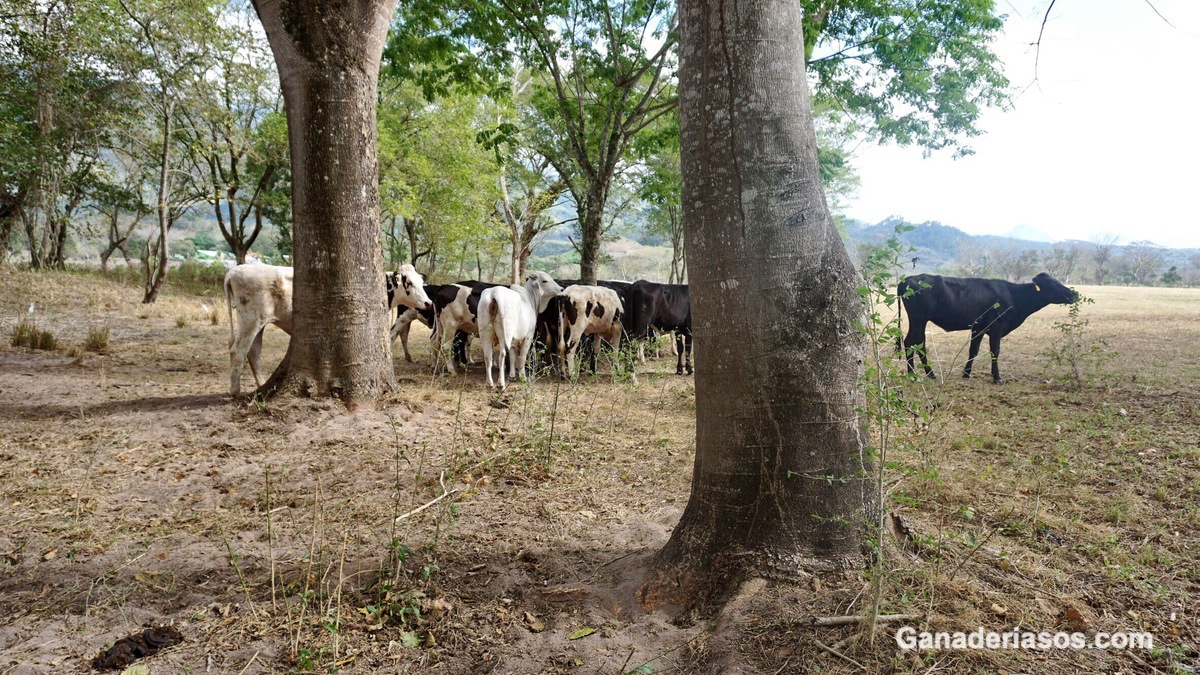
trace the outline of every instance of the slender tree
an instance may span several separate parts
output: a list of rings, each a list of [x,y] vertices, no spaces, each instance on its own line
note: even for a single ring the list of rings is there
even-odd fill
[[[863,529],[874,508],[863,428],[857,412],[864,400],[857,383],[861,350],[855,330],[860,313],[856,274],[830,216],[822,190],[804,61],[801,6],[789,0],[750,0],[737,3],[697,0],[681,5],[680,103],[684,217],[695,335],[698,343],[696,389],[697,440],[691,499],[669,542],[656,556],[656,575],[642,588],[643,603],[690,602],[719,593],[727,583],[749,574],[791,580],[805,572],[860,564]]]
[[[500,178],[501,203],[499,209],[507,226],[511,255],[511,283],[518,284],[524,279],[529,258],[532,254],[539,237],[562,224],[549,210],[558,202],[565,188],[564,183],[551,175],[549,161],[542,156],[520,148],[505,163]]]
[[[1094,235],[1090,241],[1090,256],[1094,266],[1095,283],[1101,285],[1105,283],[1110,272],[1109,264],[1115,248],[1118,244],[1120,239],[1118,235],[1110,234]]]
[[[149,237],[142,257],[145,280],[143,303],[155,302],[167,277],[169,261],[169,233],[175,221],[200,199],[193,178],[179,167],[184,161],[180,147],[179,128],[181,112],[201,75],[207,57],[209,32],[215,23],[215,15],[211,10],[210,0],[190,0],[169,2],[118,0],[129,21],[129,29],[135,36],[140,55],[134,67],[142,79],[142,90],[157,129],[157,140],[150,149],[156,156],[155,199],[156,231]]]
[[[576,204],[581,276],[585,283],[595,283],[610,197],[636,136],[676,106],[675,90],[670,81],[675,44],[674,17],[671,5],[654,0],[625,0],[613,3],[590,0],[568,0],[546,3],[523,0],[500,0],[494,19],[507,27],[525,64],[538,75],[532,99],[540,118],[532,136],[537,139],[533,146],[550,161]]]
[[[254,16],[239,8],[223,13],[224,30],[217,39],[210,66],[197,86],[197,104],[185,113],[196,172],[204,176],[209,195],[207,200],[213,209],[219,229],[239,264],[245,263],[247,254],[262,231],[262,209],[264,193],[272,183],[275,173],[286,159],[285,153],[270,153],[271,148],[258,142],[256,132],[266,118],[279,109],[279,95],[268,47],[251,27]]]
[[[374,403],[382,393],[395,387],[388,341],[387,314],[379,309],[385,304],[376,149],[376,105],[380,58],[397,0],[345,0],[336,4],[314,0],[254,0],[254,6],[265,29],[278,68],[288,121],[293,209],[294,316],[292,338],[283,361],[265,385],[262,393],[290,393],[341,397],[350,407]]]
[[[63,267],[73,214],[97,183],[94,172],[104,143],[125,110],[121,66],[115,57],[112,34],[116,32],[109,3],[90,0],[28,3],[0,0],[0,125],[3,150],[0,154],[0,192],[10,195],[9,203],[20,205],[11,215],[20,217],[26,235],[32,267]],[[0,226],[0,232],[6,242],[13,220],[7,217]]]
[[[143,188],[148,182],[148,168],[141,160],[145,157],[142,153],[113,149],[105,176],[95,192],[93,206],[102,217],[105,224],[106,242],[100,254],[101,270],[107,272],[109,259],[115,252],[120,251],[128,267],[130,260],[128,242],[138,225],[153,209],[144,201]],[[130,217],[122,223],[122,215]]]

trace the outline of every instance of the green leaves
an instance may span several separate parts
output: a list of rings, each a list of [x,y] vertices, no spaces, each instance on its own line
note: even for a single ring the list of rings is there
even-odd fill
[[[972,152],[961,142],[980,133],[976,123],[984,108],[1006,103],[1008,82],[991,47],[1004,24],[992,0],[964,0],[958,3],[933,0],[805,0],[805,43],[810,77],[814,77],[814,106],[845,111],[871,138],[906,145],[921,145],[927,152],[951,147],[957,156]]]

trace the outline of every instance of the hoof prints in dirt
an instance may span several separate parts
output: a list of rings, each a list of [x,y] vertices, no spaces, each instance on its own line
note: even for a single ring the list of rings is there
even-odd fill
[[[161,650],[182,642],[184,636],[173,626],[162,626],[148,629],[140,633],[116,641],[111,648],[104,651],[93,660],[92,667],[99,671],[123,668],[137,660],[154,654]]]

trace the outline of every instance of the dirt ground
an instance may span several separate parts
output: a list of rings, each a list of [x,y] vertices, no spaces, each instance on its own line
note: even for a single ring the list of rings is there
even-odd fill
[[[799,587],[750,582],[718,617],[697,620],[639,609],[635,596],[644,560],[666,541],[687,500],[694,449],[694,381],[674,375],[674,360],[651,361],[632,381],[604,376],[573,383],[545,379],[492,396],[478,366],[466,377],[433,377],[424,332],[415,328],[411,344],[417,363],[395,362],[401,389],[377,411],[348,413],[334,402],[233,403],[228,396],[228,321],[220,295],[167,294],[156,306],[141,306],[136,289],[89,275],[0,271],[0,673],[82,672],[102,649],[147,625],[173,624],[185,641],[144,661],[152,673],[378,672],[461,673],[1142,672],[1192,672],[1199,663],[1200,519],[1200,290],[1088,288],[1085,366],[1108,353],[1081,388],[1072,388],[1046,355],[1066,308],[1052,307],[1034,316],[1003,344],[1003,385],[957,377],[966,335],[931,334],[931,350],[945,379],[915,388],[934,412],[928,425],[905,427],[902,445],[893,451],[887,480],[897,539],[888,539],[884,569],[812,579]],[[873,643],[859,626],[814,627],[812,617],[865,612],[875,578],[880,577],[884,612],[914,614],[918,630],[1140,630],[1154,634],[1154,650],[900,651],[886,626]],[[54,353],[11,347],[8,337],[33,304],[33,319],[63,343]],[[263,362],[273,365],[283,355],[287,336],[268,329]],[[109,327],[103,354],[81,349],[90,329]],[[836,657],[818,646],[838,644]]]

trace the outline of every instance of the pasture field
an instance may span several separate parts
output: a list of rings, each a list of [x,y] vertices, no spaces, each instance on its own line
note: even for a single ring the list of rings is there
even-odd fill
[[[688,498],[694,446],[694,380],[675,376],[671,357],[643,365],[636,383],[603,375],[573,383],[547,378],[491,395],[478,365],[465,377],[433,377],[424,330],[415,325],[410,344],[418,363],[395,362],[401,388],[377,410],[347,413],[331,401],[231,402],[228,393],[228,321],[219,287],[203,296],[169,290],[156,306],[141,306],[136,288],[88,274],[0,271],[0,673],[83,672],[99,650],[147,625],[174,623],[186,640],[146,661],[152,673],[380,672],[493,673],[1113,672],[1195,672],[1200,656],[1200,290],[1079,287],[1096,302],[1083,308],[1084,344],[1112,354],[1077,388],[1047,356],[1067,308],[1044,309],[1004,341],[1000,366],[1007,383],[993,386],[982,363],[970,382],[958,377],[967,336],[930,330],[931,351],[945,380],[910,387],[935,410],[927,427],[908,425],[887,477],[895,535],[885,542],[884,612],[919,615],[918,630],[1149,631],[1154,650],[901,652],[885,626],[872,643],[858,626],[813,627],[812,617],[864,612],[872,571],[817,577],[800,586],[748,583],[717,617],[640,610],[635,593],[644,560],[666,541]],[[10,336],[33,302],[35,323],[58,337],[58,352],[10,347]],[[287,337],[272,327],[265,336],[264,363],[272,367],[283,354]],[[106,328],[108,345],[83,349],[90,330]],[[824,652],[816,642],[838,647],[845,660]]]

